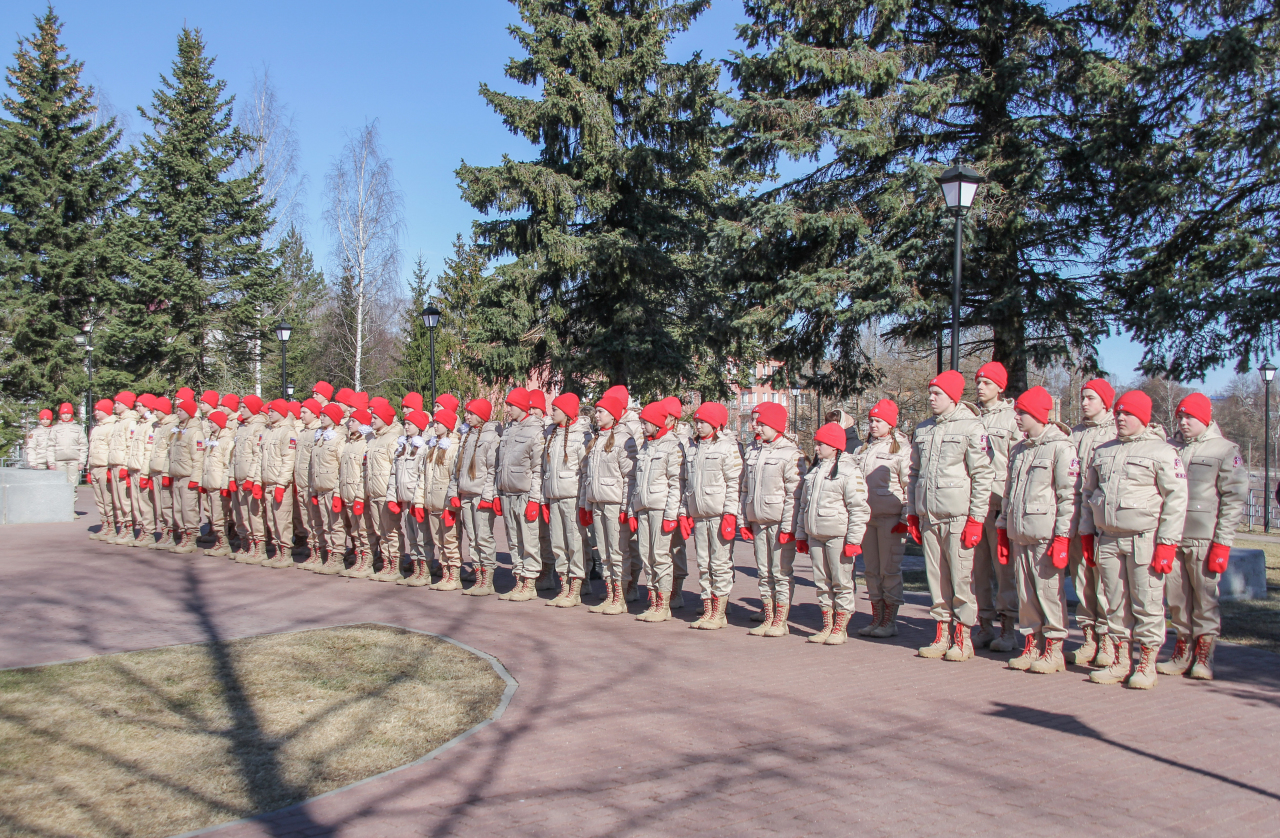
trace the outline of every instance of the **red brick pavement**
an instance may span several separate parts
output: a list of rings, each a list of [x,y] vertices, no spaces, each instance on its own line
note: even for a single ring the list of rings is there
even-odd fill
[[[806,645],[800,635],[819,622],[812,586],[801,585],[791,638],[749,638],[744,603],[757,603],[753,577],[740,572],[728,630],[690,632],[696,595],[676,621],[655,625],[569,610],[239,565],[230,561],[104,545],[84,538],[92,513],[74,524],[4,527],[0,539],[0,666],[28,665],[125,650],[362,621],[379,621],[447,635],[497,656],[520,684],[504,717],[438,758],[305,805],[219,830],[217,836],[676,836],[712,833],[740,836],[861,835],[1272,835],[1280,833],[1280,657],[1236,646],[1219,649],[1218,681],[1203,684],[1165,677],[1152,693],[1090,685],[1081,669],[1052,677],[1010,672],[992,655],[963,664],[915,659],[914,648],[932,638],[922,596],[911,594],[901,637],[885,643],[853,637],[843,648]],[[739,544],[737,567],[747,570],[751,557]]]

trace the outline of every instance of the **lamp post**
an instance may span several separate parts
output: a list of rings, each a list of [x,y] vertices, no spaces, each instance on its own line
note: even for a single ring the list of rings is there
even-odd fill
[[[946,205],[955,218],[952,302],[951,351],[951,370],[958,370],[959,356],[960,285],[962,262],[963,219],[975,199],[978,185],[986,182],[986,178],[970,167],[956,163],[946,170],[936,180],[942,191]]]
[[[1270,451],[1270,385],[1278,368],[1268,360],[1260,366],[1259,370],[1264,381],[1264,516],[1264,532],[1269,532],[1269,511],[1271,495],[1269,449]]]
[[[287,384],[285,389],[287,397],[291,399],[294,395],[295,391],[295,385],[291,384]]]
[[[429,333],[430,360],[431,374],[430,386],[431,394],[431,406],[433,411],[436,399],[436,366],[434,340],[435,329],[438,325],[442,312],[429,302],[421,313],[422,320]]]
[[[291,336],[292,326],[285,321],[281,321],[275,328],[275,333],[280,343],[282,358],[281,366],[282,382],[282,397],[286,398],[291,394],[288,385],[286,362],[287,362],[287,344]]]
[[[92,332],[93,326],[92,321],[87,320],[82,327],[84,335],[76,337],[76,343],[84,346],[86,353],[87,391],[87,402],[85,408],[86,425],[90,431],[94,426],[94,413],[93,409],[94,403],[92,385],[93,368],[92,363]]]

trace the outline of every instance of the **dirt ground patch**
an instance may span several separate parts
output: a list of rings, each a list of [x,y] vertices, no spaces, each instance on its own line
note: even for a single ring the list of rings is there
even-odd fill
[[[112,655],[81,662],[0,672],[0,836],[166,836],[280,808],[414,760],[492,715],[507,685],[487,661],[438,638],[384,626],[359,625]]]

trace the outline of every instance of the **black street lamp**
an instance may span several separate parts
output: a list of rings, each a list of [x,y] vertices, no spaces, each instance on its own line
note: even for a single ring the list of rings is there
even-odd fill
[[[438,325],[442,312],[430,303],[420,312],[423,322],[429,333],[431,377],[430,387],[431,391],[431,407],[433,411],[436,399],[436,366],[434,340],[435,329]]]
[[[936,180],[942,191],[946,205],[955,218],[955,234],[953,277],[951,349],[951,370],[959,370],[959,325],[960,315],[963,219],[975,199],[978,186],[986,181],[985,177],[966,165],[956,164],[943,172]]]
[[[94,404],[92,378],[93,374],[92,359],[92,332],[93,326],[92,321],[86,321],[82,327],[84,335],[75,337],[76,343],[82,345],[86,352],[86,368],[88,381],[87,386],[87,402],[85,408],[86,425],[90,431],[94,426]]]
[[[1269,454],[1271,437],[1270,430],[1270,385],[1278,368],[1268,360],[1260,366],[1259,370],[1264,382],[1264,509],[1264,532],[1269,532],[1269,511],[1271,495],[1270,466]]]
[[[280,343],[282,356],[282,397],[287,398],[290,394],[290,389],[288,385],[286,362],[287,360],[287,344],[291,336],[292,328],[286,321],[281,321],[275,328],[275,333]]]

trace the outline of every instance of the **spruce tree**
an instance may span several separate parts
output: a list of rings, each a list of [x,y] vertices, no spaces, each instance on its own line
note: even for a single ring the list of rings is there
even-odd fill
[[[315,267],[314,257],[300,231],[291,224],[274,251],[281,298],[276,304],[271,322],[263,321],[263,329],[269,332],[280,320],[287,321],[293,328],[287,351],[288,378],[297,388],[295,395],[303,393],[317,380],[321,379],[319,360],[323,339],[320,333],[323,329],[323,307],[328,297],[324,272]],[[280,373],[280,346],[273,333],[263,345],[262,388],[264,394],[273,394],[279,391]],[[251,378],[245,376],[245,392],[253,392]]]
[[[571,389],[589,382],[625,382],[643,395],[664,391],[698,376],[700,361],[721,351],[711,344],[721,333],[702,327],[699,291],[706,283],[704,251],[712,215],[730,183],[715,163],[719,130],[715,117],[717,69],[697,55],[683,64],[666,61],[666,45],[707,7],[707,0],[513,0],[525,25],[510,28],[526,55],[508,62],[506,76],[522,84],[538,87],[539,98],[504,94],[482,85],[481,93],[510,130],[540,147],[537,159],[480,168],[464,163],[457,171],[465,201],[493,218],[474,227],[485,257],[516,257],[493,275],[487,286],[480,328],[515,378],[538,366]]]
[[[276,267],[263,239],[269,229],[271,205],[260,198],[260,171],[236,178],[230,173],[237,160],[251,149],[253,139],[232,126],[232,98],[222,98],[226,82],[216,79],[199,30],[182,29],[171,79],[162,76],[150,111],[138,108],[153,130],[142,142],[138,188],[132,198],[137,212],[133,234],[139,249],[118,324],[105,342],[137,376],[156,374],[163,379],[196,387],[219,384],[219,364],[227,358],[242,368],[248,364],[250,341],[257,337],[270,346],[276,341],[268,329],[276,324],[259,324],[258,308],[278,285],[271,280]]]
[[[1108,62],[1090,50],[1081,6],[1049,7],[1029,0],[748,0],[740,36],[747,47],[728,63],[739,93],[727,106],[738,135],[725,162],[740,170],[774,178],[781,160],[804,162],[804,172],[734,205],[717,232],[726,286],[741,289],[734,317],[737,328],[764,339],[770,355],[786,363],[779,376],[797,375],[826,394],[843,396],[873,385],[879,374],[859,335],[870,321],[889,323],[888,334],[930,344],[949,319],[953,228],[933,179],[957,157],[989,177],[966,224],[961,329],[990,329],[993,343],[980,349],[1009,367],[1011,392],[1025,390],[1028,365],[1091,364],[1093,342],[1107,327],[1094,278],[1083,270],[1102,213],[1088,156],[1089,122],[1078,101],[1100,84]]]
[[[402,325],[404,340],[398,360],[396,385],[393,389],[397,402],[406,392],[415,391],[423,394],[424,403],[430,399],[431,370],[430,336],[420,314],[431,300],[431,285],[423,257],[419,256],[415,262],[409,286],[410,298],[402,315]],[[432,406],[426,403],[425,408],[429,412]]]
[[[444,258],[445,269],[436,279],[435,303],[442,313],[438,331],[436,349],[440,364],[438,368],[438,390],[477,396],[487,389],[483,383],[481,357],[482,344],[476,333],[476,314],[481,308],[482,293],[489,282],[485,272],[489,261],[474,240],[467,242],[459,234],[455,239],[453,256]]]
[[[81,85],[82,62],[70,60],[60,39],[61,22],[51,9],[36,19],[36,34],[20,41],[6,79],[10,91],[0,101],[10,118],[0,120],[0,330],[0,393],[16,399],[79,403],[86,386],[82,352],[73,341],[92,312],[108,310],[114,295],[114,274],[121,266],[121,250],[115,230],[132,174],[131,155],[117,151],[120,134],[113,121],[97,122],[92,89]]]

